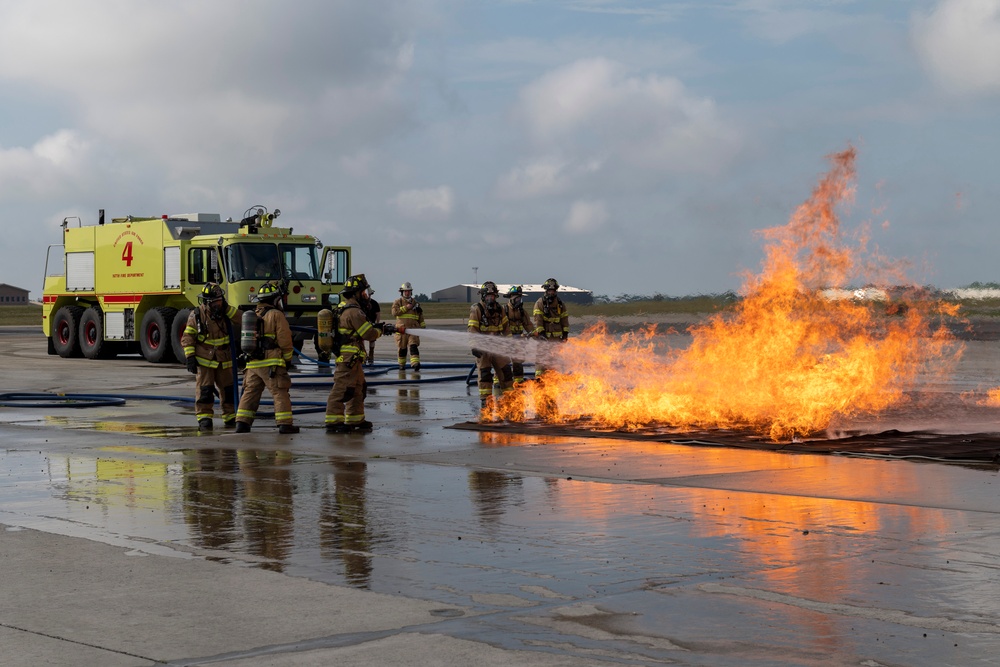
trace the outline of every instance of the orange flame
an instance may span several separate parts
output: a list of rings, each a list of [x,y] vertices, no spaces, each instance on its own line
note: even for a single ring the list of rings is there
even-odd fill
[[[854,148],[831,156],[832,167],[786,225],[761,232],[767,243],[761,274],[745,277],[742,299],[729,311],[714,315],[690,329],[691,343],[685,350],[670,350],[654,326],[618,337],[611,336],[603,324],[589,328],[579,337],[559,346],[559,358],[570,373],[547,372],[542,380],[527,384],[498,402],[497,417],[514,421],[522,420],[532,411],[541,420],[558,423],[585,418],[598,427],[633,429],[652,425],[682,428],[750,429],[780,441],[826,429],[834,418],[876,413],[900,403],[934,361],[956,360],[962,351],[942,324],[935,328],[933,320],[957,314],[957,308],[924,299],[893,304],[892,309],[870,301],[823,298],[822,289],[846,285],[850,279],[875,274],[882,279],[901,277],[901,268],[866,254],[863,235],[853,247],[841,233],[837,205],[853,200]]]

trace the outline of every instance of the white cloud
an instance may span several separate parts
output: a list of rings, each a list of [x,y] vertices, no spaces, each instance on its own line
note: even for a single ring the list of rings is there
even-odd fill
[[[454,195],[452,189],[446,185],[435,188],[406,190],[399,193],[390,200],[400,214],[404,217],[416,220],[440,220],[447,219],[452,213],[454,206]]]
[[[77,133],[69,130],[60,130],[54,134],[46,137],[37,142],[32,151],[37,156],[46,160],[57,166],[63,166],[81,164],[88,149],[88,142],[81,139]]]
[[[568,216],[563,226],[566,232],[577,234],[587,234],[598,230],[608,221],[609,216],[605,202],[598,200],[578,200],[573,203]]]
[[[926,69],[938,84],[950,91],[964,93],[1000,93],[1000,0],[942,0],[932,12],[915,14],[912,23],[912,35],[915,47]]]
[[[846,30],[851,29],[857,19],[839,0],[828,2],[813,1],[808,3],[803,3],[798,0],[741,0],[734,9],[744,22],[750,32],[760,38],[775,44],[786,44],[794,40],[816,35],[842,34]],[[869,16],[863,20],[870,20]]]
[[[100,167],[93,159],[90,143],[82,138],[76,131],[62,129],[42,138],[29,148],[15,147],[8,149],[0,148],[0,195],[7,200],[78,189],[88,182],[88,175],[100,171]]]
[[[216,182],[223,173],[228,179],[244,180],[250,175],[273,174],[291,162],[335,151],[355,151],[406,124],[406,104],[399,89],[413,64],[415,48],[412,36],[419,18],[415,7],[400,1],[377,4],[304,0],[284,6],[264,0],[179,0],[168,3],[113,1],[84,4],[71,0],[16,0],[0,3],[0,81],[11,81],[65,101],[63,111],[81,131],[125,159],[141,153],[145,164],[159,165],[170,178]]]
[[[600,54],[606,58],[632,68],[702,70],[707,66],[699,57],[700,47],[673,35],[661,34],[655,39],[641,39],[631,35],[625,39],[591,35],[576,35],[551,39],[529,38],[518,36],[472,44],[461,55],[466,70],[458,80],[478,82],[495,81],[522,81],[526,78],[536,76],[539,69],[553,69]]]
[[[570,190],[580,179],[596,173],[601,169],[601,160],[591,159],[579,164],[555,157],[544,157],[512,169],[508,173],[501,177],[496,189],[497,196],[504,199],[526,199],[543,196],[561,194]]]
[[[712,100],[692,95],[677,78],[657,75],[634,76],[618,63],[601,57],[578,61],[546,74],[522,89],[515,114],[536,146],[550,153],[560,153],[577,164],[599,159],[632,168],[657,171],[714,172],[730,161],[743,142],[734,126],[721,118]]]

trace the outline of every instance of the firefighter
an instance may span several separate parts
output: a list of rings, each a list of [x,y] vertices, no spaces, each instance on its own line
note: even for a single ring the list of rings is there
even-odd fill
[[[510,336],[510,325],[504,310],[496,301],[499,295],[497,285],[490,280],[482,284],[480,291],[481,301],[471,306],[467,332],[474,334],[497,336]],[[472,352],[477,359],[477,365],[479,372],[479,393],[482,407],[486,408],[492,395],[493,385],[492,373],[495,372],[500,379],[500,389],[503,394],[512,390],[513,381],[509,357],[473,347]]]
[[[338,314],[338,329],[341,341],[340,351],[336,361],[332,387],[327,400],[325,423],[327,433],[344,433],[356,430],[372,430],[373,424],[365,419],[364,406],[367,390],[363,367],[365,359],[364,341],[374,342],[385,330],[391,331],[396,328],[391,325],[374,326],[367,317],[364,303],[368,298],[369,285],[363,273],[348,278],[341,293],[342,299]]]
[[[275,419],[280,434],[296,434],[301,429],[294,425],[289,392],[291,381],[287,369],[291,364],[294,350],[291,330],[283,311],[283,290],[280,284],[268,282],[260,286],[254,299],[258,304],[255,311],[258,318],[259,347],[257,353],[247,360],[243,384],[243,391],[237,412],[236,433],[249,433],[265,386],[272,395]]]
[[[374,289],[370,288],[367,291],[367,298],[361,304],[365,310],[368,321],[374,325],[378,325],[381,317],[380,310],[380,304],[372,298],[374,294]],[[374,365],[374,357],[375,341],[373,340],[368,342],[368,350],[366,364],[370,366]],[[374,326],[379,330],[379,326]]]
[[[532,318],[525,312],[522,301],[523,297],[523,288],[519,285],[513,285],[504,296],[509,302],[502,307],[510,325],[510,336],[530,336],[533,326]],[[512,358],[513,383],[524,383],[523,359]]]
[[[554,278],[550,278],[542,285],[544,294],[536,301],[533,312],[534,328],[531,335],[547,341],[558,341],[565,342],[569,336],[569,322],[567,309],[563,302],[557,295],[559,284]],[[535,377],[539,377],[546,369],[540,363],[536,363]]]
[[[412,286],[410,282],[403,282],[399,290],[400,297],[393,302],[390,313],[397,319],[395,324],[397,331],[395,338],[397,343],[398,355],[397,359],[400,371],[405,368],[407,350],[410,356],[410,365],[413,370],[419,370],[420,366],[419,353],[419,337],[408,332],[425,327],[423,312],[420,305],[413,297]]]
[[[240,330],[239,309],[227,303],[223,289],[217,283],[211,282],[205,285],[199,297],[200,305],[190,312],[181,339],[188,371],[196,375],[196,390],[195,413],[200,431],[212,431],[213,424],[214,390],[218,388],[224,428],[234,428],[236,418],[234,390],[233,361],[231,347],[233,332]]]

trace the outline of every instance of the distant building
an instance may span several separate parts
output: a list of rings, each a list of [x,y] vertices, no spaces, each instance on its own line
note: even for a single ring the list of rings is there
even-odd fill
[[[461,284],[434,292],[430,295],[433,302],[472,303],[480,300],[479,292],[481,285],[469,284]],[[564,285],[560,285],[558,292],[559,297],[565,302],[589,305],[594,301],[592,291]],[[541,284],[522,284],[524,302],[532,304],[544,294]],[[501,298],[510,288],[512,284],[503,284],[497,283]]]
[[[29,290],[24,289],[3,283],[0,283],[0,306],[19,305],[27,305],[29,302]]]

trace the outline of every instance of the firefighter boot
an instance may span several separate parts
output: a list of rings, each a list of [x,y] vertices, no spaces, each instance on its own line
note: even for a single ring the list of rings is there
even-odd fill
[[[237,421],[236,426],[235,433],[249,433],[251,430],[251,424],[246,422]]]
[[[373,423],[367,420],[363,420],[355,424],[351,427],[355,430],[364,431],[371,431],[373,428]]]
[[[234,419],[229,419],[224,422],[224,428],[229,429],[235,428],[236,426],[236,420]]]
[[[278,427],[279,434],[296,434],[300,432],[300,428],[292,424],[280,424]]]
[[[213,420],[210,418],[203,418],[198,420],[198,430],[204,432],[213,430]]]
[[[349,431],[350,427],[343,423],[330,423],[326,425],[325,429],[327,433],[337,434],[340,433],[345,433]]]
[[[495,419],[494,412],[496,405],[494,398],[492,396],[488,396],[481,399],[481,406],[480,423],[491,423],[498,420]]]

